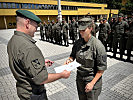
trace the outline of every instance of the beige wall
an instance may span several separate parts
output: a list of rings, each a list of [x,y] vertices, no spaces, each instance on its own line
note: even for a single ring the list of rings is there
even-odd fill
[[[108,10],[110,9],[103,9],[108,6],[106,5],[108,4],[103,4],[89,3],[75,2],[61,1],[61,5],[74,6],[78,6],[95,7],[101,7],[101,9],[93,9],[83,8],[79,8],[76,10],[62,10],[62,14],[65,19],[68,16],[85,15],[107,15],[108,18],[108,16],[110,11]],[[19,10],[17,9],[0,9],[0,22],[2,22],[1,26],[0,24],[0,29],[3,28],[5,28],[4,17],[5,16],[7,23],[7,28],[12,28],[16,27],[14,25],[10,26],[9,27],[9,23],[13,23],[17,21],[15,21],[15,17],[16,13],[15,15],[16,10]],[[42,20],[43,21],[45,20],[47,22],[49,16],[49,20],[55,20],[56,22],[56,18],[58,14],[58,10],[46,10],[40,9],[42,10],[38,9],[26,9],[34,13],[39,16]],[[41,4],[50,4],[57,5],[57,0],[0,0],[0,2],[9,2],[24,3]],[[112,13],[117,14],[118,14],[118,10],[112,10]]]

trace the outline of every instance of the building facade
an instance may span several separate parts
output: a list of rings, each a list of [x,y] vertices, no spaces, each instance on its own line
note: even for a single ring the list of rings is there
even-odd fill
[[[55,20],[56,22],[56,18],[58,15],[58,7],[57,0],[0,0],[0,20],[1,24],[0,25],[0,29],[5,29],[16,28],[16,16],[15,11],[19,9],[23,9],[28,10],[34,13],[41,18],[42,21]],[[62,16],[68,21],[70,19],[72,19],[72,17],[76,17],[76,19],[78,19],[82,16],[89,15],[97,18],[97,19],[101,17],[102,16],[109,16],[110,11],[111,10],[107,9],[107,4],[88,3],[78,2],[64,1],[61,1]],[[112,10],[112,14],[118,14],[118,10]]]

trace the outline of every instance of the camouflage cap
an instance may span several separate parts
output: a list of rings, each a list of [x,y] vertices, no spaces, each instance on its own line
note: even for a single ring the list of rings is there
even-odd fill
[[[89,25],[93,24],[93,22],[91,18],[83,18],[79,20],[79,30],[85,30]]]
[[[34,21],[38,24],[41,22],[41,19],[33,13],[29,11],[25,10],[17,10],[16,12],[17,16],[26,18],[30,19]]]
[[[124,16],[121,12],[120,14],[119,12],[118,17],[123,17]]]

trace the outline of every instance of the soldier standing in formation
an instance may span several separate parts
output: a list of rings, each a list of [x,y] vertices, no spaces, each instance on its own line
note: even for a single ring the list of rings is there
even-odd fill
[[[40,23],[40,32],[41,40],[45,41],[44,40],[44,30],[43,29],[44,27],[42,23]]]
[[[109,51],[113,51],[112,50],[113,37],[115,30],[113,28],[116,22],[116,20],[117,20],[115,16],[114,15],[110,22],[111,31],[109,35],[108,36],[108,41]]]
[[[114,27],[115,33],[113,39],[113,57],[117,57],[116,56],[118,45],[119,42],[120,54],[120,60],[121,58],[122,60],[123,56],[125,49],[126,43],[125,45],[126,41],[125,43],[126,30],[127,31],[129,26],[127,22],[125,21],[123,21],[123,15],[121,12],[118,16],[118,20],[115,24]]]
[[[45,21],[43,22],[44,34],[44,40],[46,40],[46,29],[47,25]]]
[[[127,57],[126,61],[130,62],[131,60],[131,51],[133,50],[133,15],[132,13],[132,18],[130,19],[129,20],[129,29],[127,42],[126,46],[127,52]]]
[[[108,34],[110,33],[111,29],[109,24],[107,23],[106,22],[106,18],[102,19],[104,20],[100,20],[100,24],[99,27],[100,27],[98,39],[102,42],[105,47],[106,51],[107,49],[107,42]]]
[[[59,21],[56,25],[56,30],[57,40],[57,44],[62,45],[62,23],[60,22]]]
[[[96,37],[96,34],[99,30],[99,26],[94,22],[95,20],[93,17],[93,29],[91,33],[92,35]]]
[[[64,18],[63,20],[63,24],[62,28],[63,34],[64,45],[67,46],[69,46],[68,38],[68,34],[69,26],[66,22]]]
[[[50,20],[48,20],[48,31],[47,35],[48,39],[47,37],[48,41],[49,43],[50,41],[51,35],[52,29],[51,31],[52,27]]]
[[[69,34],[71,41],[72,39],[72,33],[73,35],[72,30],[72,23],[70,19],[68,25],[69,23]]]
[[[73,43],[77,40],[78,36],[77,38],[78,34],[77,31],[78,25],[75,19],[76,18],[72,18],[72,39]]]

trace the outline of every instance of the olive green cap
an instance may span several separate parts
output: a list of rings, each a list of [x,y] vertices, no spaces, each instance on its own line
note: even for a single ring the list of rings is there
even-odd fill
[[[38,24],[41,22],[41,19],[33,13],[29,11],[25,10],[17,10],[16,12],[17,16],[18,16],[30,19],[34,21]]]
[[[91,18],[83,18],[79,20],[79,30],[85,30],[89,25],[93,24],[93,22]]]

